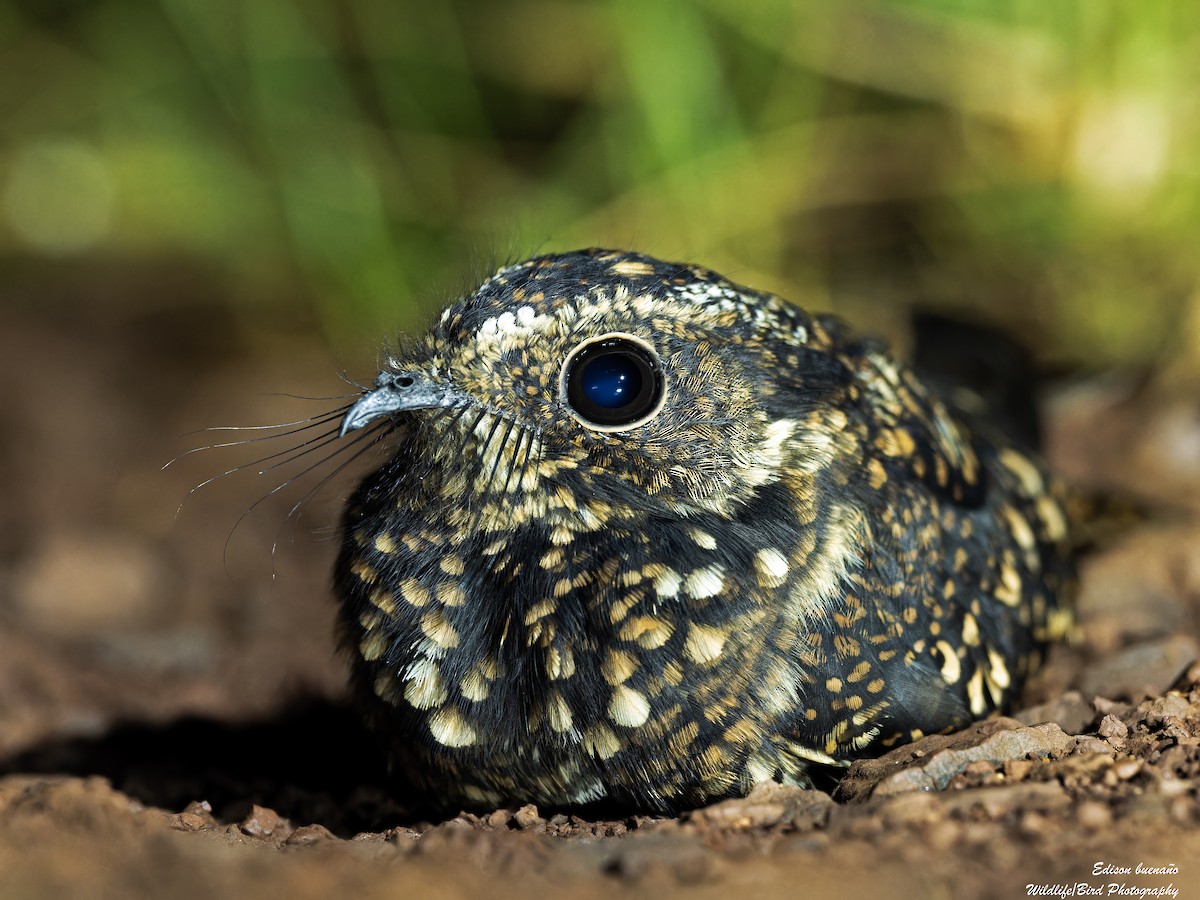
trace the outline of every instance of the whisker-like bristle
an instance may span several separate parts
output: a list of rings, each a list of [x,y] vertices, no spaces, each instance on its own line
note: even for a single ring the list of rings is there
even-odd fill
[[[360,392],[364,393],[369,391],[372,389],[370,385],[363,384],[349,377],[347,373],[343,370],[337,373],[338,377],[345,383],[355,388]],[[350,397],[355,395],[346,395]]]
[[[260,476],[279,468],[342,439],[339,430],[333,430],[304,442],[296,447],[261,458],[257,464],[261,464],[278,457],[290,453],[287,457],[264,467],[256,473]]]
[[[494,450],[494,458],[486,480],[481,493],[485,497],[489,496],[504,455],[503,448],[507,443],[515,424],[508,420],[504,420],[497,418],[497,424],[504,423],[504,429],[500,434],[499,440]],[[486,460],[489,452],[493,452],[493,436],[498,432],[494,425],[481,451],[481,460]]]
[[[316,451],[339,439],[338,431],[334,429],[325,432],[296,446],[290,447],[258,458],[247,463],[240,464],[218,473],[198,483],[188,491],[176,512],[177,518],[190,498],[198,491],[223,478],[248,470],[263,466],[257,473],[260,476],[297,460],[308,454]],[[264,464],[276,459],[280,460],[269,465]]]
[[[348,399],[360,397],[362,392],[370,390],[370,388],[351,382],[352,386],[356,387],[356,392],[340,395],[336,395],[317,397],[303,395],[299,395],[288,392],[269,392],[258,395],[265,397],[281,397],[298,400],[324,402]]]
[[[315,416],[307,417],[289,422],[271,424],[267,425],[212,426],[187,433],[189,435],[220,431],[257,431],[274,430],[296,426],[310,427],[333,418],[341,417],[348,411],[352,404],[348,404],[338,408],[321,413]],[[284,436],[293,432],[282,432],[277,436]]]
[[[530,431],[524,459],[517,480],[517,490],[524,490],[523,486],[533,460],[535,443],[538,448],[539,460],[541,451],[541,440],[535,432]]]
[[[486,465],[487,452],[495,435],[500,427],[505,421],[499,417],[492,414],[492,421],[484,439],[478,450],[477,456],[479,464],[478,476],[482,476]]]
[[[351,406],[347,406],[316,416],[294,422],[260,426],[215,426],[203,429],[191,434],[222,431],[246,431],[273,430],[283,428],[290,428],[290,430],[241,440],[214,443],[190,449],[172,459],[162,467],[163,470],[191,455],[199,452],[251,444],[297,435],[314,428],[318,428],[341,419]],[[314,439],[319,440],[324,434]]]
[[[532,441],[532,434],[523,428],[518,428],[518,432],[513,446],[510,465],[508,467],[505,479],[500,492],[503,495],[507,494],[510,485],[514,474],[518,468],[518,460],[522,451],[522,447],[527,438]],[[518,489],[520,484],[518,480]]]
[[[540,438],[537,442],[537,456],[533,463],[535,470],[540,470],[544,457],[545,446],[542,440]]]
[[[317,460],[293,476],[288,478],[269,490],[243,511],[235,523],[226,541],[225,556],[227,565],[228,547],[233,535],[248,516],[263,503],[298,480],[335,459],[340,455],[356,447],[362,452],[386,436],[390,429],[386,427],[386,423],[381,422],[378,426],[365,429],[357,436],[329,454]],[[321,488],[346,465],[358,457],[358,453],[321,480],[314,491],[301,500],[293,510],[308,500],[311,495]],[[297,459],[319,448],[313,447],[292,458]],[[277,537],[271,554],[274,559]],[[274,562],[272,562],[272,577],[274,578]],[[290,512],[285,521],[292,516]],[[366,446],[358,447],[365,442]],[[329,441],[321,446],[328,445]],[[374,438],[368,441],[368,437]]]
[[[452,433],[457,426],[471,408],[470,404],[464,402],[458,404],[453,413],[446,419],[445,428],[446,433]]]
[[[478,414],[462,434],[462,439],[455,448],[455,456],[460,457],[467,452],[467,445],[475,438],[475,431],[487,417],[487,409],[480,409]],[[474,480],[484,473],[484,461],[480,454],[473,454],[476,471],[469,476]],[[466,510],[468,517],[472,514],[472,505],[474,498],[474,492],[467,492],[466,503]],[[485,447],[500,423],[498,419],[493,421],[491,431],[487,433],[487,438],[484,443]]]
[[[459,433],[452,446],[456,458],[462,455],[475,430],[486,415],[486,411],[478,410],[471,424],[459,430],[459,425],[467,419],[469,413],[476,410],[472,404],[463,402],[459,404],[449,418],[445,420],[445,427],[443,433],[449,441],[458,429]],[[429,470],[437,466],[436,459],[431,458],[427,460]]]
[[[299,519],[297,515],[304,505],[317,495],[338,475],[356,462],[373,447],[386,438],[390,430],[385,422],[364,429],[362,433],[295,477],[299,478],[324,464],[331,462],[347,451],[353,451],[349,457],[341,461],[336,467],[326,474],[292,506],[280,524],[272,543],[272,578],[275,577],[274,561],[276,557],[281,531],[285,524],[294,519]],[[272,491],[274,493],[297,479],[289,480]]]

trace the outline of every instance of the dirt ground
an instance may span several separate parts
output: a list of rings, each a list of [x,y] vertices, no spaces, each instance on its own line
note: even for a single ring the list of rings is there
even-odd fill
[[[154,291],[173,291],[171,304],[73,303],[70,282],[51,296],[0,296],[0,545],[0,897],[434,897],[663,895],[829,896],[881,888],[893,897],[1077,896],[1200,896],[1200,401],[1162,379],[1096,377],[1056,390],[1045,405],[1050,457],[1058,470],[1077,480],[1119,488],[1151,509],[1149,519],[1103,539],[1083,567],[1078,641],[1058,652],[1015,718],[987,721],[954,736],[929,738],[852,769],[841,783],[810,791],[779,787],[670,819],[595,821],[533,807],[423,822],[387,791],[384,765],[342,699],[343,665],[334,652],[328,578],[338,504],[353,479],[345,472],[289,519],[289,510],[317,481],[311,474],[256,505],[288,472],[252,468],[197,490],[176,513],[192,485],[281,447],[212,449],[162,465],[192,447],[238,437],[227,432],[187,434],[207,425],[274,423],[318,414],[335,403],[272,394],[320,397],[344,392],[337,360],[301,333],[249,335],[186,280],[154,273]],[[112,277],[101,290],[115,297],[147,288]]]

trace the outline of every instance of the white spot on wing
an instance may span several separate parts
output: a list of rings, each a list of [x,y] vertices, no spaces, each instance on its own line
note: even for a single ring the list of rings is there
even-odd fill
[[[438,665],[434,660],[422,657],[409,664],[404,675],[405,686],[404,695],[409,704],[418,709],[428,709],[439,705],[445,701],[447,694]]]
[[[723,568],[719,565],[712,565],[704,568],[695,570],[688,575],[683,583],[683,590],[694,599],[702,599],[714,596],[720,593],[724,589]]]
[[[463,720],[460,714],[454,708],[443,708],[432,714],[429,719],[428,725],[433,738],[445,746],[454,748],[468,746],[474,743],[477,737],[475,730]]]
[[[709,663],[718,659],[723,649],[725,641],[725,634],[716,628],[692,623],[689,627],[689,631],[684,650],[689,659],[698,664]]]
[[[677,596],[682,582],[682,577],[677,572],[672,569],[668,568],[654,580],[654,588],[659,597],[664,598],[671,598]]]
[[[650,705],[645,695],[634,689],[619,684],[614,690],[608,708],[608,716],[616,724],[628,727],[638,727],[642,725],[648,720],[650,712]]]
[[[787,559],[777,548],[764,548],[756,553],[754,563],[760,585],[767,588],[776,587],[784,583],[789,571],[789,565]]]

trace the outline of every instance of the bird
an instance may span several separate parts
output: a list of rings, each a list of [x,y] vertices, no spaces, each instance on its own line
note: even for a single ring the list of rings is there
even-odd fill
[[[747,794],[764,781],[810,786],[814,777],[927,735],[956,729],[1009,707],[1052,643],[1070,631],[1071,558],[1062,490],[1035,455],[937,393],[876,338],[861,336],[835,316],[810,314],[774,295],[738,285],[705,268],[620,250],[589,249],[540,256],[501,268],[470,295],[446,307],[427,333],[391,353],[339,421],[341,436],[362,430],[387,439],[385,458],[346,501],[334,581],[353,694],[402,782],[434,806],[472,810],[531,803],[562,809],[601,804],[666,815]]]

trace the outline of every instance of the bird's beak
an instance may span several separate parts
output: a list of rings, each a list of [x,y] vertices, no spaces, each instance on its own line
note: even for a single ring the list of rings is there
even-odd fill
[[[340,435],[344,436],[350,432],[362,428],[379,417],[400,411],[455,406],[462,400],[461,395],[451,386],[420,372],[387,372],[380,373],[376,380],[374,389],[366,393],[348,410],[341,423]]]

